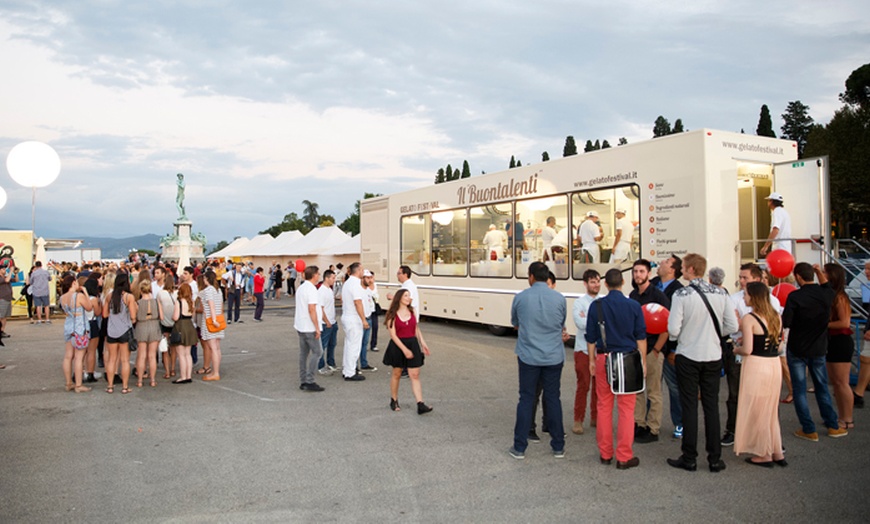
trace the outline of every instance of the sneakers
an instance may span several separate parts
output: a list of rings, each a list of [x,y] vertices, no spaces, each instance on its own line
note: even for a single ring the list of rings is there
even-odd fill
[[[370,350],[372,352],[377,352],[380,350],[376,347],[371,347]]]
[[[340,371],[341,367],[331,366],[333,365],[327,365],[328,368],[333,372]]]
[[[312,382],[313,383],[304,383],[300,385],[300,390],[311,392],[319,392],[324,391],[325,388],[317,384]]]
[[[865,401],[864,403],[864,398],[865,397],[857,395],[853,390],[853,403],[855,408],[863,409],[864,407]]]
[[[673,432],[673,438],[676,439],[681,439],[683,435],[683,427],[682,425],[678,425]]]
[[[813,442],[818,442],[819,440],[817,432],[807,433],[803,432],[802,429],[799,429],[794,432],[795,437]],[[838,435],[841,436],[843,435]]]
[[[722,438],[720,442],[721,446],[733,446],[734,442],[734,437],[733,433],[726,431]]]
[[[573,426],[572,431],[575,434],[580,435],[584,434],[583,422],[581,421],[575,421]]]
[[[346,381],[363,381],[366,379],[362,374],[358,373],[356,373],[356,374],[350,377],[345,376],[344,379]]]
[[[377,367],[374,367],[370,365],[366,365],[368,366],[361,367],[361,371],[371,372],[375,372],[377,371]]]
[[[334,371],[327,366],[323,367],[318,370],[318,374],[325,376],[329,376],[333,375]]]
[[[524,459],[525,457],[525,453],[517,450],[513,447],[512,447],[508,450],[508,454],[515,459],[520,460]]]
[[[848,431],[844,428],[828,428],[828,436],[832,438],[839,438],[848,435]]]
[[[560,450],[553,450],[552,453],[554,457],[555,458],[560,459],[565,457],[565,453],[564,449]]]
[[[541,442],[541,438],[539,436],[534,430],[530,430],[528,437],[528,441],[533,442],[537,442],[535,443]]]

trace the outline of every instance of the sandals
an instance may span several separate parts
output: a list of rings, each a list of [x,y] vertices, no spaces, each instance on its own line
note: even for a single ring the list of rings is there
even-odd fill
[[[123,394],[127,394],[132,392],[132,389],[128,387],[126,388],[122,388],[121,393]]]
[[[150,383],[150,385],[152,388],[157,387],[157,382],[152,380]]]
[[[195,374],[200,375],[207,374],[211,374],[212,372],[212,368],[210,367],[205,367],[198,369],[195,373]]]
[[[838,424],[841,430],[842,429],[854,429],[855,425],[853,421],[840,420]]]
[[[395,399],[391,398],[390,403],[390,409],[393,411],[400,411],[401,409],[397,400],[398,399]]]
[[[786,404],[791,404],[793,401],[793,397],[792,395],[788,395],[788,396],[780,401],[781,403]]]
[[[140,382],[137,382],[136,387],[139,388],[143,387],[143,385],[142,381],[138,381]]]
[[[112,386],[108,386],[105,391],[108,394],[112,394],[114,391],[114,387]]]

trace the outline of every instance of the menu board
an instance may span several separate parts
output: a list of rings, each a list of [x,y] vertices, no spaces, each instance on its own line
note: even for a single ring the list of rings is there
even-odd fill
[[[694,182],[690,177],[646,184],[647,198],[645,204],[649,213],[646,228],[646,239],[643,251],[645,258],[663,260],[675,254],[681,257],[688,253],[695,236],[695,228],[703,228],[703,223],[699,223],[693,209]]]

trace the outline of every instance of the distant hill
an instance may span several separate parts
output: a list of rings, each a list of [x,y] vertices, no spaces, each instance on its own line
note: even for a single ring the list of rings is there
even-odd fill
[[[93,249],[97,248],[101,250],[102,258],[107,259],[115,259],[126,258],[131,249],[146,249],[160,253],[160,240],[162,236],[154,234],[147,234],[138,236],[123,238],[87,237],[82,237],[83,243],[80,248],[86,249],[90,248]]]

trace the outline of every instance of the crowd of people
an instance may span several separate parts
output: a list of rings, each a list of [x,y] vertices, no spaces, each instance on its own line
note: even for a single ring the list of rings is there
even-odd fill
[[[693,253],[682,258],[673,255],[658,267],[658,276],[651,278],[652,263],[641,258],[632,264],[632,291],[626,297],[622,272],[614,267],[602,276],[592,268],[583,275],[587,293],[575,300],[572,315],[577,331],[574,355],[576,378],[573,433],[583,435],[590,389],[589,418],[595,431],[601,462],[624,470],[640,465],[633,445],[658,441],[663,419],[662,380],[668,387],[674,439],[680,439],[681,455],[666,462],[673,467],[695,472],[698,460],[698,401],[703,409],[706,459],[711,473],[726,469],[721,448],[730,446],[751,465],[767,468],[786,466],[778,408],[793,403],[801,427],[792,432],[795,437],[817,443],[820,437],[809,409],[808,392],[814,393],[828,437],[841,438],[854,428],[853,407],[861,407],[870,371],[862,365],[857,390],[850,388],[849,375],[855,344],[845,270],[838,264],[813,265],[803,262],[795,264],[791,275],[799,287],[781,302],[771,291],[772,276],[753,262],[740,266],[740,290],[729,295],[723,286],[724,272],[718,268],[708,270],[705,257]],[[553,456],[564,457],[564,435],[559,391],[563,357],[564,324],[568,317],[565,297],[553,289],[557,281],[545,264],[537,262],[529,266],[530,287],[515,296],[510,319],[518,331],[517,348],[520,391],[511,457],[523,460],[529,442],[540,441],[534,421],[538,396],[543,395],[544,430],[549,433]],[[631,375],[629,360],[636,354],[645,383],[641,391],[618,392],[615,384]],[[669,309],[666,330],[656,330],[645,322],[642,307]],[[727,391],[725,432],[720,431],[719,391],[722,374],[726,376]],[[870,331],[864,332],[865,347],[870,347]],[[862,364],[870,359],[867,349],[861,355]],[[614,408],[617,412],[616,428],[611,422]],[[870,261],[864,272],[870,278]]]

